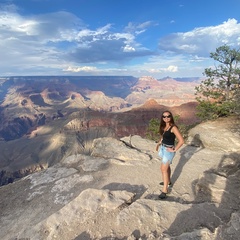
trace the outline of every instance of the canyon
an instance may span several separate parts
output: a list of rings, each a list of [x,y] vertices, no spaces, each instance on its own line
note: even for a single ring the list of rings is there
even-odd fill
[[[178,124],[192,125],[200,121],[196,116],[196,109],[197,103],[195,99],[194,90],[201,80],[197,78],[187,79],[173,79],[168,77],[164,79],[158,80],[148,76],[137,78],[129,76],[103,76],[93,77],[43,76],[33,77],[27,76],[25,77],[16,77],[0,78],[1,89],[0,94],[0,114],[0,149],[1,153],[0,164],[0,185],[4,185],[30,174],[52,166],[70,155],[82,153],[89,154],[92,142],[95,138],[108,137],[120,138],[131,135],[137,135],[145,137],[149,121],[153,118],[159,118],[162,111],[167,109],[179,116]]]

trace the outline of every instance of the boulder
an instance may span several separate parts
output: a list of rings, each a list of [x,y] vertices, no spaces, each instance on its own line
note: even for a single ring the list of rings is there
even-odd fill
[[[229,152],[240,151],[240,131],[239,127],[240,123],[240,117],[229,117],[227,118],[221,118],[214,121],[210,121],[204,122],[198,125],[189,131],[189,135],[188,144],[191,144],[195,146],[200,146],[216,150],[220,150]]]

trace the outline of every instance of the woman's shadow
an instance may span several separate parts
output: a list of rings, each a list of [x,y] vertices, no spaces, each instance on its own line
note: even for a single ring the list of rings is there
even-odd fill
[[[173,185],[177,180],[181,174],[184,166],[187,162],[196,152],[200,151],[205,147],[200,139],[200,138],[199,134],[196,134],[192,139],[190,143],[186,146],[180,150],[180,158],[175,168],[171,178],[171,181]]]

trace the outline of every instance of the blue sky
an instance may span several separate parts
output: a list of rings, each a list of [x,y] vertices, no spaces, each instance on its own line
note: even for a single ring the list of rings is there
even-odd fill
[[[169,77],[202,77],[205,68],[214,66],[213,60],[209,58],[210,52],[214,52],[216,48],[225,44],[237,49],[240,49],[240,0],[234,0],[91,0],[0,0],[0,76],[39,75],[129,75],[137,77],[150,76],[157,78]]]

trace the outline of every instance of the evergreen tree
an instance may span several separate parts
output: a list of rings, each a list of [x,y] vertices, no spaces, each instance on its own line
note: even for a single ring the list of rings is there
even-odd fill
[[[209,68],[205,69],[204,74],[206,77],[196,89],[196,93],[199,104],[197,108],[198,112],[198,115],[202,120],[213,119],[223,116],[227,116],[233,113],[239,113],[239,101],[240,93],[239,95],[240,83],[240,50],[232,49],[229,46],[225,45],[216,49],[216,52],[210,53],[210,57],[219,63],[219,65],[215,66],[215,69]]]

